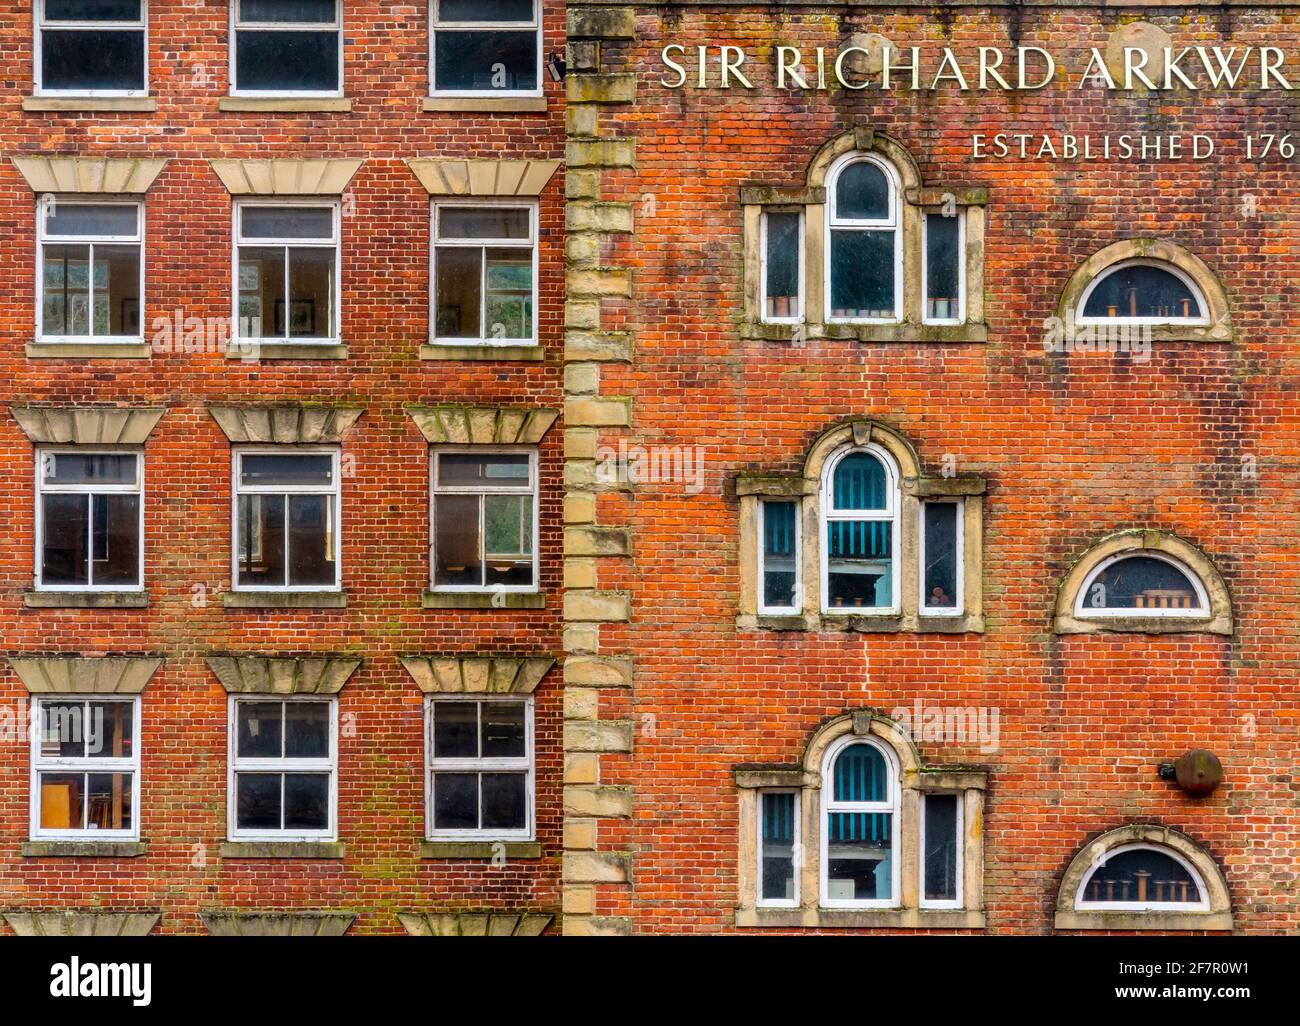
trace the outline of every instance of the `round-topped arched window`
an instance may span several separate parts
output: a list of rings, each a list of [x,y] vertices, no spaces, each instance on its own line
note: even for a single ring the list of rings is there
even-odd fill
[[[822,903],[829,907],[889,907],[897,904],[898,769],[893,754],[873,739],[851,736],[828,752],[823,777]]]
[[[1194,867],[1172,850],[1148,844],[1131,844],[1110,849],[1101,856],[1084,877],[1075,898],[1075,908],[1081,911],[1102,911],[1203,910],[1208,908],[1208,898],[1205,887]]]
[[[1171,265],[1135,260],[1123,262],[1106,269],[1090,284],[1081,299],[1079,322],[1113,322],[1139,324],[1208,324],[1207,305],[1198,288],[1185,273]]]
[[[826,463],[821,507],[823,523],[822,570],[823,611],[843,614],[890,611],[897,606],[898,495],[898,474],[893,459],[881,446],[872,446],[844,448]]]
[[[872,154],[853,153],[839,162],[829,176],[827,251],[828,320],[835,322],[895,322],[901,317],[901,237],[898,175],[892,165]]]
[[[1114,616],[1172,616],[1203,617],[1209,614],[1209,604],[1204,585],[1188,567],[1169,556],[1150,552],[1120,554],[1101,562],[1086,579],[1077,596],[1075,615],[1081,617]]]

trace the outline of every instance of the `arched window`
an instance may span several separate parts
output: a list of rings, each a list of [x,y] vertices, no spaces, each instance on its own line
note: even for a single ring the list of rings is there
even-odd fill
[[[828,751],[823,771],[822,878],[822,903],[828,907],[890,907],[898,905],[898,861],[897,854],[899,773],[893,753],[873,739],[851,736]]]
[[[864,447],[846,447],[826,462],[821,506],[824,525],[822,552],[822,591],[824,612],[845,614],[890,611],[897,607],[898,475],[896,464],[884,449],[874,443]]]
[[[1084,877],[1075,896],[1075,910],[1082,911],[1204,911],[1210,909],[1206,887],[1194,867],[1180,855],[1170,849],[1149,844],[1130,844],[1110,849],[1100,856]]]
[[[829,175],[827,249],[828,289],[828,320],[832,322],[894,322],[901,318],[901,268],[902,254],[898,173],[888,162],[872,154],[854,153],[842,159]]]
[[[1208,307],[1199,289],[1187,274],[1172,265],[1131,259],[1108,268],[1089,285],[1081,299],[1078,323],[1176,324],[1209,324]]]
[[[1104,560],[1087,577],[1076,598],[1075,616],[1083,617],[1120,616],[1163,616],[1204,617],[1209,614],[1209,604],[1204,586],[1193,571],[1170,556],[1147,551],[1139,554],[1123,553]]]

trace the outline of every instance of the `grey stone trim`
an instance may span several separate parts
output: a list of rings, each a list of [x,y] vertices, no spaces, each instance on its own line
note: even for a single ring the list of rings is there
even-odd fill
[[[152,355],[152,347],[147,343],[60,343],[32,342],[25,345],[25,354],[28,358],[39,359],[75,359],[79,360],[100,359],[149,359]]]
[[[542,857],[542,847],[540,842],[502,841],[431,841],[426,839],[419,842],[419,858],[432,860],[489,859],[501,856],[508,860],[515,859],[538,859]]]
[[[231,195],[341,195],[364,162],[363,158],[277,159],[211,159],[210,164]]]
[[[565,660],[563,672],[566,685],[585,687],[631,687],[633,682],[633,662],[631,657],[619,656],[573,655]]]
[[[635,11],[628,9],[616,9],[617,3],[609,3],[608,9],[592,8],[580,9],[571,4],[567,12],[567,34],[569,39],[591,39],[630,40],[636,37]],[[644,6],[639,3],[632,6]]]
[[[56,840],[54,841],[27,841],[21,845],[21,855],[26,858],[135,858],[144,855],[148,849],[148,842],[112,841],[84,841]]]
[[[549,107],[546,96],[538,97],[426,97],[421,99],[421,109],[426,112],[494,113],[498,112],[521,113],[545,113]]]
[[[29,439],[38,444],[89,444],[143,445],[166,411],[166,407],[71,407],[13,406],[10,412]]]
[[[221,655],[210,657],[205,661],[228,693],[241,694],[310,694],[329,695],[338,694],[362,662],[360,658],[337,655],[274,657],[251,655]]]
[[[435,196],[539,196],[561,166],[560,160],[423,159],[417,158],[406,162],[429,194]]]
[[[148,96],[134,97],[101,97],[23,96],[22,101],[22,110],[29,112],[97,113],[102,112],[155,112],[157,108],[157,98]]]
[[[347,606],[347,594],[343,591],[228,591],[221,594],[223,607],[234,609],[287,609],[310,608],[343,608]]]
[[[407,412],[430,444],[538,444],[561,415],[559,410],[544,408],[490,407],[475,407],[460,405],[441,405],[432,407],[408,406]]]
[[[203,910],[198,914],[210,934],[222,936],[342,936],[356,918],[356,913],[337,911],[271,911]]]
[[[352,109],[352,100],[346,97],[298,98],[224,96],[217,99],[217,110],[224,112],[310,113],[350,113]]]
[[[462,345],[422,344],[419,349],[419,359],[429,361],[523,362],[544,362],[546,354],[545,349],[539,345],[520,345],[516,346],[492,345]]]
[[[783,474],[739,473],[735,480],[736,496],[760,496],[768,498],[797,498],[814,494],[817,486],[799,474]]]
[[[785,187],[756,185],[758,186],[742,186],[740,190],[740,204],[745,205],[770,206],[801,206],[813,204],[824,204],[826,200],[826,190],[824,186],[812,187]]]
[[[919,498],[972,496],[986,494],[987,484],[985,478],[975,475],[956,475],[950,478],[940,477],[921,477],[909,482],[904,482],[902,487],[907,492]]]
[[[20,910],[7,910],[0,914],[18,936],[41,936],[85,937],[92,936],[144,936],[150,934],[162,916],[158,910],[119,912],[74,910],[31,911]]]
[[[429,655],[399,656],[400,662],[416,682],[422,692],[430,694],[480,693],[485,694],[531,694],[557,661],[551,656],[516,657],[504,655],[481,656]]]
[[[542,592],[448,592],[427,590],[422,593],[421,602],[422,609],[541,609],[546,607],[546,596]]]
[[[809,775],[801,765],[783,766],[739,765],[733,768],[736,786],[742,789],[793,788],[814,787],[819,785],[815,775]]]
[[[341,842],[319,841],[303,841],[297,842],[283,841],[227,842],[220,844],[219,853],[222,858],[237,859],[287,859],[291,860],[344,859],[346,851],[345,844]]]
[[[987,187],[962,185],[938,185],[908,188],[905,192],[906,201],[918,206],[936,207],[941,206],[950,201],[958,206],[986,206],[989,200],[989,191]]]
[[[30,591],[23,594],[23,605],[28,608],[146,608],[149,604],[148,594],[144,592],[98,592]]]
[[[147,192],[167,163],[169,158],[116,158],[32,155],[11,157],[11,161],[35,193],[120,194],[143,194]]]
[[[347,358],[348,349],[345,343],[256,343],[232,342],[225,350],[226,359],[254,362],[278,360],[341,360]]]
[[[303,402],[235,405],[209,403],[208,411],[232,443],[319,444],[338,444],[364,411],[363,407]]]
[[[31,694],[105,694],[132,695],[142,693],[153,675],[162,664],[162,657],[89,657],[58,655],[54,656],[9,656],[10,665]]]
[[[416,936],[447,937],[474,936],[536,936],[542,934],[555,918],[552,913],[523,912],[515,913],[493,912],[426,913],[418,912],[398,912],[398,919],[410,934]]]

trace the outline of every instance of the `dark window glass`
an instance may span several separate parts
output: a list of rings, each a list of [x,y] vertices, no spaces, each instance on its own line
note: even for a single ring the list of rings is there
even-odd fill
[[[88,517],[90,496],[86,494],[59,494],[42,495],[42,583],[46,585],[85,585],[89,583],[89,560]]]
[[[936,320],[957,319],[960,315],[959,249],[960,243],[960,223],[957,217],[946,217],[941,214],[931,213],[926,215],[926,318]]]
[[[240,0],[240,21],[283,23],[332,23],[336,16],[336,0]]]
[[[43,461],[43,478],[46,483],[62,485],[100,484],[131,485],[136,483],[137,478],[138,458],[132,455],[65,453],[50,453]]]
[[[434,827],[439,830],[477,829],[479,825],[478,818],[479,801],[478,796],[478,775],[474,773],[436,773],[434,777]]]
[[[797,544],[797,504],[793,502],[764,502],[763,507],[763,553],[764,557],[763,604],[768,607],[791,607],[795,602]]]
[[[284,755],[288,758],[328,758],[330,753],[330,704],[323,702],[287,702],[284,711]]]
[[[761,881],[761,898],[765,900],[792,900],[795,895],[795,871],[794,848],[796,803],[793,793],[762,793],[760,813],[762,822]]]
[[[106,830],[132,830],[132,774],[118,773],[105,774],[87,773],[86,806],[87,828]]]
[[[48,244],[43,247],[43,335],[48,336],[140,336],[140,249],[139,245],[70,245]]]
[[[766,215],[766,277],[765,288],[766,316],[771,318],[799,317],[800,215],[796,213],[777,212]]]
[[[1165,853],[1150,849],[1132,849],[1111,855],[1093,873],[1084,889],[1080,904],[1121,902],[1152,904],[1173,904],[1200,903],[1203,899],[1195,880],[1180,863]]]
[[[522,829],[526,827],[526,775],[522,773],[484,773],[481,778],[482,808],[481,826],[485,829]]]
[[[92,580],[95,585],[134,585],[139,583],[140,499],[139,494],[108,494],[93,496],[91,548],[92,568]]]
[[[64,30],[44,29],[41,34],[41,85],[44,90],[88,92],[93,90],[108,91],[142,91],[145,87],[144,30]]]
[[[264,240],[289,239],[332,239],[334,234],[334,213],[332,208],[308,207],[277,207],[250,205],[240,207],[242,238]]]
[[[461,454],[442,453],[438,455],[439,465],[439,484],[449,486],[497,485],[504,486],[527,486],[529,479],[530,460],[527,454],[495,454],[484,456]]]
[[[90,702],[88,715],[86,756],[92,758],[130,758],[133,751],[134,710],[132,704],[127,702]]]
[[[336,580],[335,534],[332,521],[332,497],[321,495],[292,495],[288,497],[289,509],[289,554],[288,585],[332,585]]]
[[[460,495],[437,495],[434,506],[435,526],[435,556],[434,585],[468,585],[481,586],[483,582],[483,559],[480,541],[479,520],[480,497]]]
[[[285,497],[281,495],[244,495],[239,497],[238,551],[239,555],[239,584],[244,585],[261,585],[279,586],[285,584],[284,549],[284,515]]]
[[[268,773],[239,773],[236,778],[236,822],[238,828],[253,830],[277,830],[281,828],[281,808],[282,778],[280,774]]]
[[[334,31],[261,31],[242,29],[237,33],[236,54],[236,83],[238,90],[280,93],[303,92],[337,92],[339,88],[338,46],[340,36]]]
[[[438,702],[433,705],[434,727],[433,757],[438,759],[457,758],[476,758],[478,754],[478,702]]]
[[[298,338],[331,338],[334,334],[333,310],[335,291],[334,279],[336,254],[333,249],[311,248],[293,248],[288,251],[289,259],[289,304],[287,310],[281,302],[275,310],[275,334]],[[285,317],[289,318],[286,333]]]
[[[237,707],[237,754],[239,758],[280,758],[283,754],[283,711],[281,702],[238,702]]]
[[[78,702],[50,702],[42,704],[41,729],[41,755],[46,758],[80,758],[86,756],[88,735],[95,732],[94,724],[87,724],[85,703]]]
[[[832,317],[853,319],[885,319],[894,317],[895,293],[895,263],[894,259],[895,231],[862,231],[837,229],[831,232],[831,297]]]
[[[281,455],[248,453],[240,456],[240,483],[244,486],[330,486],[333,481],[333,458],[326,454]]]
[[[924,798],[925,832],[924,869],[925,889],[924,898],[936,901],[957,899],[957,880],[959,847],[957,809],[958,796],[954,794],[930,794]]]
[[[531,233],[531,218],[529,209],[506,207],[471,207],[445,206],[438,209],[439,237],[443,239],[458,239],[527,240]]]
[[[1084,609],[1177,609],[1193,611],[1199,608],[1199,600],[1193,583],[1183,571],[1166,561],[1146,556],[1132,556],[1113,562],[1093,578],[1084,597]]]
[[[531,22],[534,17],[534,0],[437,0],[439,21],[476,22]]]
[[[923,569],[923,605],[930,608],[956,608],[958,604],[957,584],[958,568],[958,504],[930,502],[923,504],[925,565]]]
[[[867,220],[883,220],[890,216],[890,184],[888,178],[878,165],[868,161],[859,161],[846,166],[839,175],[835,187],[836,195],[835,218],[840,219]]]
[[[439,247],[436,252],[436,311],[435,336],[442,338],[486,338],[482,322],[482,270],[484,250],[476,248]]]
[[[239,251],[239,334],[241,338],[284,337],[284,325],[288,310],[285,303],[285,270],[286,250],[282,247],[260,247],[240,246]]]
[[[435,35],[435,75],[434,90],[439,91],[535,91],[538,87],[538,44],[536,31],[447,30],[439,29]]]
[[[90,22],[113,21],[141,21],[141,0],[44,0],[45,21],[67,21]]]
[[[289,830],[326,830],[329,826],[329,776],[325,774],[309,774],[291,773],[284,776],[284,829]]]
[[[1182,279],[1166,269],[1148,265],[1133,265],[1115,270],[1100,281],[1090,294],[1083,315],[1092,318],[1201,318],[1203,313],[1195,296]]]
[[[522,758],[526,756],[526,708],[523,702],[510,702],[504,703],[488,702],[481,705],[481,728],[482,736],[481,755],[485,758]],[[466,703],[448,703],[453,704],[470,704]]]
[[[46,235],[73,236],[133,236],[137,234],[139,219],[139,208],[133,204],[83,204],[56,202],[45,221]]]

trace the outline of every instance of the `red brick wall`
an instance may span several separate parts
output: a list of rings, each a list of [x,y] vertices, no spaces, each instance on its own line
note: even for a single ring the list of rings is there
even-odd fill
[[[394,910],[559,908],[560,778],[558,670],[536,692],[537,824],[544,857],[494,867],[486,860],[422,861],[417,854],[424,827],[422,695],[395,657],[399,653],[559,652],[561,429],[553,428],[541,446],[541,582],[546,610],[425,611],[419,597],[428,582],[428,445],[402,407],[441,402],[557,407],[560,402],[559,354],[563,280],[563,173],[556,175],[541,198],[540,336],[546,363],[421,362],[417,350],[428,334],[429,197],[403,161],[411,157],[557,158],[563,155],[563,92],[546,78],[547,114],[434,114],[419,110],[427,88],[427,5],[346,4],[345,93],[354,100],[352,114],[219,114],[216,100],[227,93],[227,3],[150,0],[149,63],[157,114],[35,114],[19,109],[31,85],[31,5],[9,1],[0,8],[0,126],[5,154],[172,157],[147,197],[145,328],[160,314],[228,318],[231,304],[231,198],[206,161],[214,157],[365,156],[342,227],[343,361],[246,363],[219,354],[155,353],[151,360],[28,360],[23,351],[33,332],[35,199],[10,162],[0,165],[0,374],[12,403],[166,405],[167,413],[146,445],[146,610],[28,610],[21,599],[33,582],[33,447],[9,414],[0,417],[0,520],[0,648],[6,653],[157,653],[166,659],[144,694],[142,828],[149,852],[137,859],[38,859],[19,856],[27,836],[29,748],[19,739],[0,743],[0,908],[163,907],[162,931],[199,932],[198,907],[335,908],[360,911],[354,931],[401,931]],[[355,475],[343,479],[343,582],[350,602],[345,610],[224,610],[218,594],[230,587],[230,444],[204,408],[209,401],[342,400],[366,407],[341,449],[355,460]],[[348,850],[342,862],[221,861],[216,851],[226,832],[226,694],[202,660],[211,653],[356,653],[366,660],[339,697],[340,717],[353,716],[354,734],[340,737],[338,833]],[[14,710],[27,693],[6,662],[0,668],[0,704]],[[546,5],[545,53],[564,47],[562,7]],[[191,603],[196,584],[208,589],[205,609]]]
[[[771,44],[838,47],[854,32],[877,32],[936,58],[939,47],[1042,45],[1080,72],[1080,47],[1104,46],[1121,13],[1088,9],[933,10],[690,7],[640,11],[637,42],[605,50],[603,72],[636,71],[637,100],[601,133],[635,139],[637,169],[604,172],[602,199],[635,204],[636,235],[612,242],[609,263],[635,269],[634,300],[608,302],[604,325],[635,331],[635,363],[602,366],[602,394],[632,396],[631,443],[705,446],[709,484],[699,496],[652,483],[600,498],[600,522],[632,525],[635,558],[602,564],[600,588],[633,590],[632,624],[602,629],[602,650],[634,655],[635,688],[603,690],[600,717],[637,722],[634,754],[602,757],[602,783],[635,788],[634,819],[601,821],[600,848],[633,853],[633,887],[601,887],[598,916],[631,916],[637,932],[729,931],[737,898],[735,764],[797,762],[818,723],[852,708],[929,704],[1000,709],[1000,750],[920,743],[926,762],[989,765],[985,851],[989,931],[1050,932],[1059,877],[1080,846],[1104,830],[1132,822],[1163,823],[1192,835],[1224,869],[1241,932],[1295,931],[1299,927],[1300,811],[1296,788],[1297,548],[1300,544],[1294,301],[1300,258],[1300,209],[1294,162],[1246,162],[1236,135],[1294,128],[1295,97],[1247,92],[1110,95],[1060,84],[1038,93],[777,93],[760,71],[756,91],[661,87],[663,45],[739,44],[766,67]],[[931,474],[951,452],[959,472],[985,476],[985,634],[959,635],[737,632],[738,506],[729,482],[738,471],[796,471],[818,433],[846,416],[878,417],[909,436]],[[989,186],[986,284],[989,344],[884,344],[813,340],[805,346],[741,340],[741,184],[799,187],[817,148],[857,124],[886,133],[910,149],[926,181]],[[1140,235],[1168,237],[1204,259],[1224,282],[1238,336],[1232,344],[1156,343],[1149,364],[1111,355],[1045,355],[1042,328],[1076,266],[1112,241]],[[1217,561],[1233,594],[1236,636],[1055,636],[1050,628],[1054,592],[1068,565],[1101,536],[1128,527],[1158,527],[1198,543]],[[974,131],[1207,132],[1220,152],[1205,163],[972,162],[967,154]],[[1300,47],[1300,20],[1293,11],[1145,12],[1177,45]],[[1156,777],[1156,764],[1197,746],[1221,756],[1227,779],[1211,797],[1195,801]],[[1245,196],[1258,196],[1258,217],[1240,216]],[[1258,461],[1257,480],[1242,476],[1246,456]]]

